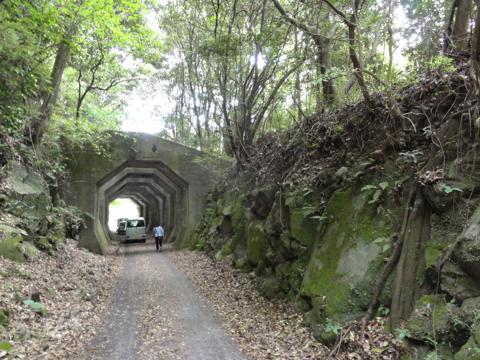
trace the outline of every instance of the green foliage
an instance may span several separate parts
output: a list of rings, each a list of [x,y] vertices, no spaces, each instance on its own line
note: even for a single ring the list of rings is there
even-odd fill
[[[387,317],[389,315],[390,311],[390,309],[389,308],[382,305],[380,305],[377,312],[379,316],[383,317]]]
[[[445,183],[438,183],[438,188],[439,186],[440,191],[444,192],[446,194],[450,194],[454,192],[462,192],[464,191],[459,188],[453,187]]]
[[[388,188],[389,184],[388,182],[382,182],[377,185],[371,184],[370,184],[363,186],[361,190],[363,192],[370,191],[368,192],[373,191],[373,194],[368,202],[370,204],[374,204],[379,203],[380,200],[382,195],[387,188]]]
[[[437,69],[444,72],[454,72],[456,69],[453,59],[444,55],[437,55],[428,62],[428,67],[432,69]]]
[[[0,309],[0,329],[8,323],[10,315],[9,311],[4,309]]]
[[[424,153],[420,150],[416,149],[411,151],[401,152],[399,154],[399,161],[404,163],[417,164],[419,160],[420,156],[424,155],[422,154]]]
[[[408,329],[404,328],[396,328],[394,332],[396,335],[400,340],[404,340],[406,338],[411,336],[410,331]]]
[[[387,252],[390,248],[390,242],[388,238],[386,237],[380,237],[376,239],[373,242],[378,245],[381,249],[383,253]]]
[[[22,302],[30,308],[30,309],[41,316],[45,316],[49,313],[48,312],[44,304],[40,302],[37,302],[33,300],[29,299],[25,300]]]
[[[6,341],[2,341],[1,343],[0,341],[0,350],[4,351],[8,353],[10,353],[13,349],[13,347],[10,342]]]
[[[332,319],[327,318],[325,324],[325,332],[330,333],[332,333],[336,335],[339,335],[342,328],[341,324],[338,323],[331,320]]]

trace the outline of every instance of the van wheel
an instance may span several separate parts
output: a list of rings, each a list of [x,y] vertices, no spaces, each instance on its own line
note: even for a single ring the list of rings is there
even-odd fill
[[[146,239],[142,239],[142,243],[146,243]]]

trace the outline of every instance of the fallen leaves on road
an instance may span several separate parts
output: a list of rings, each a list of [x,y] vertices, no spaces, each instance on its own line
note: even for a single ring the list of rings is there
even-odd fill
[[[63,359],[72,358],[92,338],[100,321],[100,316],[106,306],[120,268],[120,257],[95,255],[78,248],[74,240],[67,240],[65,246],[52,256],[42,253],[31,261],[20,265],[0,256],[0,308],[9,312],[8,322],[4,328],[0,327],[0,342],[7,342],[12,345],[11,356],[20,359]]]
[[[267,300],[258,293],[255,287],[252,275],[242,273],[233,268],[226,262],[215,262],[202,253],[186,251],[169,253],[169,256],[178,268],[188,276],[194,285],[207,300],[221,317],[224,326],[244,353],[251,359],[325,359],[329,351],[314,339],[308,330],[302,325],[302,316],[289,304]]]

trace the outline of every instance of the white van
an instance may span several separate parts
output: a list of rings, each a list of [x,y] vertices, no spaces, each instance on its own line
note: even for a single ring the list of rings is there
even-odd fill
[[[146,242],[146,233],[145,222],[144,218],[130,218],[132,219],[127,219],[124,240],[127,241],[140,240],[138,241]]]

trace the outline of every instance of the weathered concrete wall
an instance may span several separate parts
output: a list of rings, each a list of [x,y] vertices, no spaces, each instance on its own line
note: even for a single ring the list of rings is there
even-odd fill
[[[73,178],[63,191],[67,203],[77,206],[87,214],[87,228],[81,232],[80,245],[96,252],[103,252],[109,237],[106,225],[108,218],[108,204],[114,197],[127,196],[143,200],[148,222],[165,221],[165,225],[172,230],[170,239],[182,244],[187,243],[194,226],[203,213],[206,195],[216,180],[215,175],[224,164],[206,154],[161,138],[157,136],[138,133],[130,133],[126,134],[112,133],[108,156],[99,156],[93,151],[79,150],[69,167]],[[157,198],[152,200],[148,196]],[[148,224],[150,229],[152,224]]]

